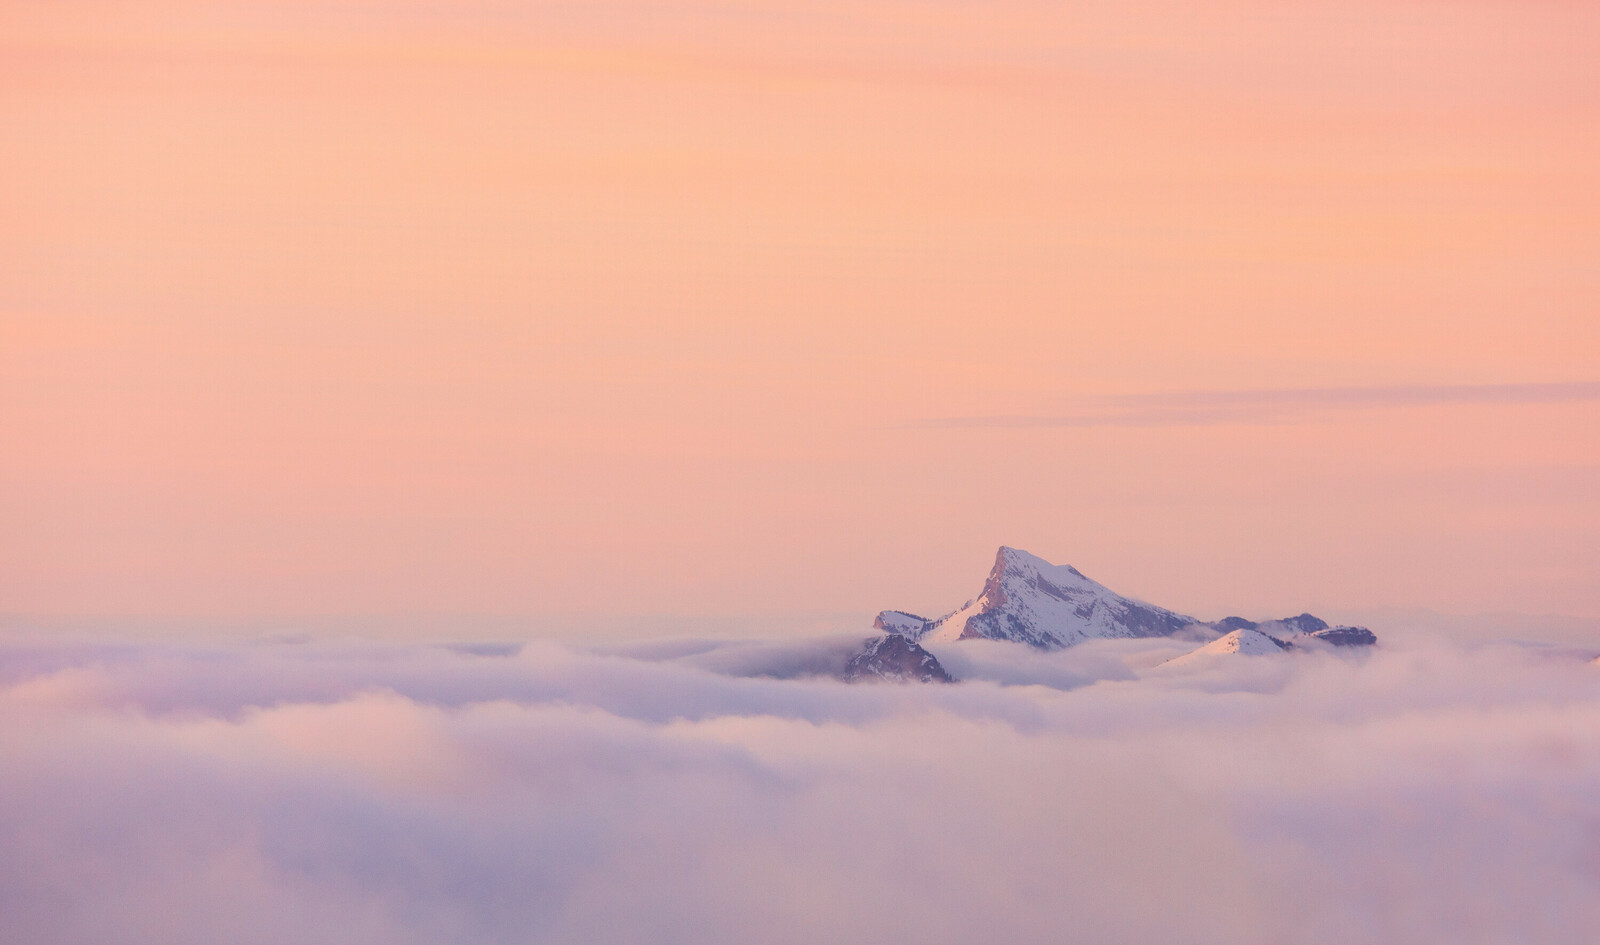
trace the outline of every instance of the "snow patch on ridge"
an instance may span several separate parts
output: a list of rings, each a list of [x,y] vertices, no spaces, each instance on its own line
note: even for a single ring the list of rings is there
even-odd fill
[[[1292,649],[1291,645],[1258,630],[1243,628],[1231,632],[1189,653],[1165,662],[1160,666],[1174,668],[1207,664],[1216,659],[1232,656],[1259,656],[1279,654]]]

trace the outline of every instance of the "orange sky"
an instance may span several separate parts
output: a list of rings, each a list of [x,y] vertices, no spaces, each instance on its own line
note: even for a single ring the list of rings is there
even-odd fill
[[[329,613],[786,613],[948,608],[977,589],[998,543],[1022,546],[1137,596],[1200,615],[1391,606],[1600,615],[1600,140],[1600,6],[1558,2],[896,3],[104,3],[0,1],[0,613],[236,616]]]

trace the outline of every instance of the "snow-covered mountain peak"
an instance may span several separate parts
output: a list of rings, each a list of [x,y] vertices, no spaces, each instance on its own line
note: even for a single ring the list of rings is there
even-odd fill
[[[1360,627],[1333,627],[1309,614],[1259,622],[1236,616],[1208,623],[1118,594],[1069,565],[1057,565],[1021,549],[1001,546],[979,596],[942,617],[931,619],[903,611],[889,610],[879,613],[873,627],[915,641],[938,644],[978,638],[1022,643],[1050,651],[1095,638],[1164,637],[1186,632],[1200,639],[1227,634],[1213,643],[1254,647],[1262,640],[1281,641],[1312,639],[1336,646],[1364,646],[1376,642],[1372,632]]]
[[[1082,573],[1070,565],[1057,565],[1027,551],[1002,545],[998,550],[992,574],[997,573],[1030,574],[1042,574],[1054,576],[1062,580],[1072,578],[1087,580]]]
[[[1110,593],[1105,587],[1089,579],[1071,565],[1056,565],[1023,550],[1002,546],[997,553],[995,561],[984,587],[984,594],[1014,592],[1021,586],[1039,589],[1047,587],[1063,592],[1070,588]]]
[[[935,621],[900,611],[881,612],[873,626],[929,643],[979,638],[1020,642],[1042,649],[1059,649],[1091,638],[1167,636],[1194,623],[1194,619],[1116,594],[1068,565],[1056,565],[1020,549],[1001,547],[979,597]]]

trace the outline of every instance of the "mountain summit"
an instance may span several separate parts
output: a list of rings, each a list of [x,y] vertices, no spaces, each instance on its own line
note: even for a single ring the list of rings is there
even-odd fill
[[[1233,655],[1254,656],[1274,654],[1291,649],[1291,645],[1252,627],[1234,630],[1215,640],[1189,653],[1167,661],[1162,665],[1166,667],[1200,666],[1217,657]]]
[[[1209,623],[1118,594],[1070,566],[1053,564],[1026,551],[1002,546],[980,595],[944,617],[930,619],[902,611],[882,611],[873,623],[875,628],[922,643],[944,643],[976,638],[1024,643],[1044,651],[1065,648],[1089,639],[1170,636],[1189,629],[1208,639],[1210,634],[1226,634],[1244,630],[1267,637],[1280,645],[1292,640],[1314,638],[1337,646],[1370,645],[1376,638],[1364,628],[1334,627],[1309,614],[1258,623],[1236,616]]]
[[[1092,638],[1169,636],[1198,622],[1193,618],[1119,595],[1070,566],[1052,564],[1025,551],[1002,546],[980,596],[945,616],[931,620],[900,611],[882,611],[873,624],[877,628],[923,642],[948,642],[967,639],[989,639],[1026,643],[1040,649],[1060,649]]]

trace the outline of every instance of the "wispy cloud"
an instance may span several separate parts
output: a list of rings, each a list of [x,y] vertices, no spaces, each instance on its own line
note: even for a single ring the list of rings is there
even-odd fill
[[[1186,426],[1231,423],[1280,423],[1333,412],[1431,406],[1512,406],[1600,401],[1600,381],[1546,383],[1249,389],[1157,392],[1086,399],[1074,409],[1053,413],[988,415],[928,418],[910,425],[931,428],[1039,428],[1117,426]]]

